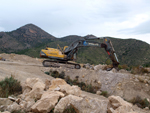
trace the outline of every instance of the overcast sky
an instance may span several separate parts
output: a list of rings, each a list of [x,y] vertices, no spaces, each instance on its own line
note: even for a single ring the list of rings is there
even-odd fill
[[[92,34],[99,37],[104,36],[109,36],[119,38],[134,38],[145,41],[150,44],[150,0],[0,0],[0,31],[11,31],[16,29],[29,23],[35,24],[47,32],[56,37],[63,37],[69,35],[77,35],[84,36],[88,34]]]

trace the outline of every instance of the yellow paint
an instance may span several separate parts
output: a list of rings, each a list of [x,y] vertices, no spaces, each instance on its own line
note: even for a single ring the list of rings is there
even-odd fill
[[[53,57],[55,60],[55,58],[58,59],[56,58],[65,59],[66,57],[67,56],[63,53],[64,51],[68,46],[65,46],[63,49],[63,51],[58,49],[52,48],[48,48],[48,47],[45,49],[40,50],[45,53],[47,57]]]

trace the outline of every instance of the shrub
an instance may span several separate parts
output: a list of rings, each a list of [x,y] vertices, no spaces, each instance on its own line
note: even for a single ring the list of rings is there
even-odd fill
[[[133,67],[131,71],[132,74],[140,74],[149,73],[147,69],[143,67],[139,66],[135,67]]]
[[[45,72],[45,74],[49,75],[50,73],[49,72]]]
[[[101,95],[106,96],[104,97],[108,97],[109,96],[107,91],[102,91]]]
[[[70,78],[68,75],[65,79],[66,82],[71,85],[76,85],[80,87],[82,91],[83,90],[91,93],[97,93],[95,92],[101,88],[97,86],[92,86],[92,84],[86,84],[83,82],[79,82],[77,77],[75,80],[70,79]]]
[[[78,79],[79,78],[78,75],[75,79],[75,80],[70,79],[70,77],[68,76],[65,77],[65,73],[63,70],[59,75],[59,72],[58,71],[54,71],[50,70],[49,72],[44,72],[47,74],[55,78],[60,78],[65,79],[66,82],[71,85],[78,85],[81,89],[82,90],[93,93],[97,93],[95,92],[101,88],[97,86],[92,86],[92,84],[86,84],[83,82],[79,82]]]
[[[19,81],[13,78],[14,77],[7,78],[7,76],[4,80],[0,81],[0,97],[8,97],[10,95],[18,93],[20,94],[22,92],[22,88]]]
[[[118,65],[119,70],[120,69],[124,69],[128,71],[131,70],[131,67],[130,67],[125,64],[123,65]]]
[[[78,113],[80,112],[71,105],[70,105],[62,112],[65,113]]]
[[[27,113],[25,111],[21,110],[14,110],[10,113]]]
[[[135,106],[135,103],[138,107],[142,108],[149,107],[150,109],[150,104],[148,100],[146,99],[142,99],[142,98],[138,96],[129,101],[130,102],[134,104]]]

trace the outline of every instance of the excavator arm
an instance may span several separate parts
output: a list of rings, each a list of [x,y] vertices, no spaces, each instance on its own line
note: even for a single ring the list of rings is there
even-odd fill
[[[106,37],[98,37],[100,38],[95,37],[93,38],[84,38],[76,41],[70,44],[70,46],[64,50],[64,54],[68,55],[67,56],[67,60],[71,60],[72,59],[74,54],[76,54],[79,47],[92,47],[90,46],[94,47],[97,47],[104,48],[112,62],[113,68],[117,68],[119,64],[119,62],[114,49],[110,39]],[[93,41],[94,40],[96,39],[103,39],[103,43],[101,43]]]

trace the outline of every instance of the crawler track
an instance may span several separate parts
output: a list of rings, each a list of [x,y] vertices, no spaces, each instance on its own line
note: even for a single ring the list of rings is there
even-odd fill
[[[80,69],[81,68],[80,64],[70,62],[66,61],[54,61],[48,60],[44,60],[42,64],[43,64],[44,67],[52,67],[59,68],[62,64],[67,65],[74,65],[75,70],[76,69]]]

